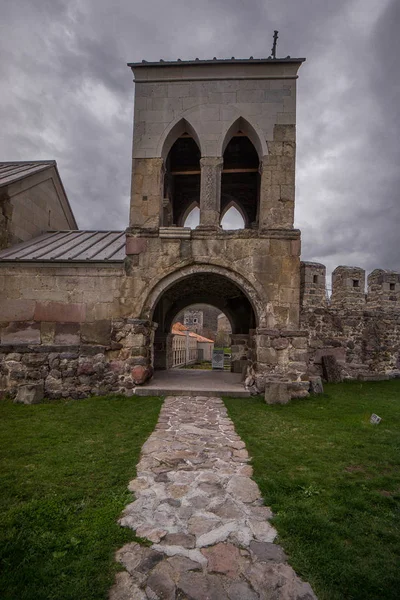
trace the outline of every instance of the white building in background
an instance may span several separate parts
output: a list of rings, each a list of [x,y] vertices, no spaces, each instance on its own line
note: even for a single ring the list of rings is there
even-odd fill
[[[214,341],[188,330],[186,326],[178,322],[173,325],[172,330],[172,367],[179,367],[205,360],[211,362],[214,345]]]

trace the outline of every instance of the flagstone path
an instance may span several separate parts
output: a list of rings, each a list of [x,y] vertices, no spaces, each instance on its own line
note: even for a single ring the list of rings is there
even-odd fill
[[[272,515],[270,509],[264,506],[258,486],[251,478],[252,472],[245,444],[235,432],[234,426],[220,397],[166,397],[156,429],[144,444],[135,479],[129,483],[129,488],[135,495],[136,500],[127,506],[119,523],[136,531],[136,535],[153,543],[149,547],[130,542],[117,552],[117,559],[127,569],[117,574],[115,584],[110,591],[111,600],[316,600],[315,596],[309,584],[301,581],[289,565],[283,549],[274,542],[276,531],[268,521]]]

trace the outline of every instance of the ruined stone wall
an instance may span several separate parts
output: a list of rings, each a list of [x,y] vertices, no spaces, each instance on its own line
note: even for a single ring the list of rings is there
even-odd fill
[[[301,280],[306,283],[302,288],[300,321],[302,330],[307,333],[309,373],[322,374],[322,357],[329,354],[335,356],[341,367],[343,376],[347,378],[381,378],[387,376],[395,376],[400,373],[400,275],[394,272],[377,269],[368,276],[368,289],[365,293],[365,271],[358,267],[338,267],[332,274],[332,296],[328,302],[324,293],[325,285],[325,267],[316,263],[301,263]],[[321,278],[315,281],[316,276]],[[316,297],[320,300],[319,306]]]
[[[61,334],[52,342],[43,338],[43,343],[30,344],[26,342],[0,345],[0,395],[15,396],[20,386],[34,386],[40,388],[45,396],[49,398],[71,397],[76,398],[112,393],[131,394],[134,387],[148,376],[147,372],[154,335],[154,327],[152,323],[133,319],[127,320],[102,321],[92,324],[87,323],[73,324],[59,323],[56,328]]]

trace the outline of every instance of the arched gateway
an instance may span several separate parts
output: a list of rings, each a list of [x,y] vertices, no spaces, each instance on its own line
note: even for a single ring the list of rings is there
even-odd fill
[[[230,322],[232,330],[231,337],[234,349],[234,353],[232,366],[234,371],[234,362],[248,359],[254,361],[251,350],[252,346],[251,339],[255,332],[262,307],[256,291],[241,277],[229,270],[214,266],[198,264],[194,273],[192,267],[187,267],[166,277],[157,284],[147,299],[143,316],[148,316],[152,321],[157,323],[154,341],[154,368],[159,369],[171,368],[171,326],[176,316],[184,309],[194,304],[205,304],[217,308],[227,316]]]
[[[300,232],[293,228],[295,171],[295,95],[297,72],[302,59],[285,59],[188,61],[130,64],[135,78],[135,106],[130,225],[127,230],[126,271],[129,277],[125,290],[126,308],[131,307],[132,327],[139,332],[138,366],[164,368],[169,366],[169,335],[172,322],[178,313],[192,304],[205,303],[222,310],[231,322],[233,338],[240,336],[240,359],[245,358],[261,377],[272,374],[285,376],[290,370],[297,375],[304,367],[293,341],[299,334],[300,256]],[[228,231],[221,228],[221,219],[231,205],[243,216],[243,229]],[[193,230],[183,226],[187,216],[195,206],[200,209],[200,225]]]

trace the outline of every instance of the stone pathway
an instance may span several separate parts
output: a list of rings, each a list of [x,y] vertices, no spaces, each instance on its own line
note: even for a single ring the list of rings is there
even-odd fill
[[[282,548],[274,542],[276,531],[267,520],[271,517],[270,508],[264,507],[258,486],[251,478],[252,470],[245,445],[236,432],[220,397],[167,397],[162,408],[156,429],[144,444],[137,470],[137,478],[130,482],[129,489],[135,493],[136,500],[127,506],[119,523],[136,531],[136,535],[152,542],[151,548],[130,542],[117,552],[117,558],[127,570],[117,574],[115,586],[110,590],[110,600],[312,600],[317,599],[309,584],[302,582],[288,564]]]

